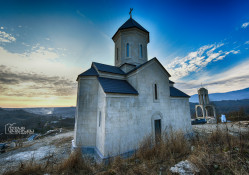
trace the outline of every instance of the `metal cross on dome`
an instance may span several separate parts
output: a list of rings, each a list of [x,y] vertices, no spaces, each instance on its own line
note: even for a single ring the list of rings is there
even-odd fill
[[[133,8],[130,8],[130,13],[129,11],[130,18],[132,18],[132,14]]]

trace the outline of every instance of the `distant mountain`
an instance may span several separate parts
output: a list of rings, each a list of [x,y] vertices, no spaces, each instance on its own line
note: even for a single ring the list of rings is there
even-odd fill
[[[232,100],[214,101],[210,102],[215,106],[217,114],[218,115],[222,114],[226,114],[230,112],[237,111],[239,111],[241,107],[242,108],[243,108],[246,115],[249,115],[249,99],[246,99],[242,100]],[[195,117],[195,105],[199,104],[197,103],[191,103],[190,101],[190,110],[192,118],[194,115]]]
[[[20,108],[24,111],[31,113],[40,115],[53,116],[65,118],[73,118],[75,117],[75,113],[76,109],[75,107],[42,107],[38,108]],[[4,109],[9,111],[16,110],[18,109],[16,108],[4,108]]]
[[[209,94],[209,97],[210,101],[214,101],[231,100],[236,100],[249,99],[249,88],[245,88],[245,89],[238,90],[236,91],[232,91],[224,93],[217,93]],[[198,98],[198,94],[194,94],[196,95],[192,95],[190,99],[190,102],[195,102],[193,103],[199,102]]]

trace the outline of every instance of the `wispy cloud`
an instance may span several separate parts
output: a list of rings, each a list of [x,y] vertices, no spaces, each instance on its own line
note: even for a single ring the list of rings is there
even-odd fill
[[[247,88],[249,83],[249,76],[248,72],[249,68],[249,61],[247,58],[247,60],[224,72],[218,74],[210,75],[207,73],[204,75],[195,80],[191,80],[187,82],[183,81],[179,81],[176,85],[180,88],[185,89],[185,92],[191,94],[189,95],[195,94],[197,93],[197,89],[200,88],[201,83],[202,85],[208,89],[210,93],[225,92],[236,90],[240,89]]]
[[[19,42],[12,34],[6,33],[1,27],[0,34],[0,52],[0,103],[1,107],[21,107],[26,106],[30,107],[41,106],[62,106],[75,105],[76,91],[77,87],[76,79],[78,74],[82,73],[85,70],[79,65],[71,64],[70,60],[65,58],[68,54],[68,50],[60,47],[59,48],[47,47],[39,43],[34,45],[23,42]],[[15,52],[10,50],[14,41],[16,45],[21,44],[25,50]],[[5,43],[10,43],[7,45],[3,44]]]
[[[47,75],[28,72],[15,72],[6,66],[2,65],[0,65],[0,83],[1,95],[4,96],[24,96],[28,97],[37,96],[43,96],[47,95],[54,96],[71,96],[76,94],[76,85],[75,81],[70,80],[63,77],[55,76],[47,76]]]
[[[10,52],[4,48],[0,46],[0,64],[15,69],[16,72],[27,72],[25,71],[33,72],[38,74],[42,73],[48,76],[58,76],[65,77],[74,81],[77,76],[77,75],[83,71],[79,66],[75,66],[69,65],[64,61],[62,59],[64,52],[63,50],[58,50],[54,48],[46,48],[38,44],[32,47],[31,51],[28,51],[28,50],[23,53],[14,53]]]
[[[3,31],[0,31],[0,44],[1,42],[4,43],[9,43],[17,41],[16,40],[16,38],[12,36],[12,35],[7,33]],[[2,26],[1,29],[3,28]]]
[[[247,28],[249,26],[249,22],[246,22],[242,24],[241,28]]]
[[[187,56],[183,57],[178,57],[174,59],[171,63],[166,66],[166,68],[172,75],[172,79],[177,80],[187,76],[192,72],[197,72],[208,65],[209,63],[218,61],[224,59],[227,55],[231,54],[229,53],[235,54],[239,53],[239,50],[222,51],[222,50],[217,51],[218,48],[222,47],[225,43],[220,43],[218,44],[205,45],[201,47],[197,50],[198,51],[188,53]]]
[[[245,44],[249,44],[249,41],[246,41]]]
[[[62,55],[67,51],[62,48],[47,48],[39,44],[27,47],[30,49],[22,53],[14,53],[9,51],[0,45],[0,105],[3,107],[21,107],[26,106],[30,107],[41,106],[62,106],[75,105],[76,89],[76,79],[77,75],[84,71],[80,66],[74,66],[69,64],[64,60]]]

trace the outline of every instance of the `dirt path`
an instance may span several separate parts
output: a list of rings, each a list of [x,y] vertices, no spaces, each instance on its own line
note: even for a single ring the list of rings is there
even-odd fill
[[[36,161],[38,163],[43,161],[47,161],[48,157],[53,157],[54,160],[62,160],[68,157],[71,151],[71,141],[73,138],[73,131],[68,131],[70,132],[61,133],[56,135],[44,137],[44,138],[32,141],[28,141],[24,142],[22,147],[16,149],[5,153],[0,154],[0,174],[2,174],[5,170],[19,166],[21,162],[26,162],[32,159]]]

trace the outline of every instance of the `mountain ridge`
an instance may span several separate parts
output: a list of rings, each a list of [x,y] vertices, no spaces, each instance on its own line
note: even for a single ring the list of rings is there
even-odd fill
[[[232,100],[238,100],[249,99],[249,88],[244,88],[246,89],[235,90],[237,91],[231,91],[223,93],[213,93],[209,94],[209,97],[210,101],[215,101]],[[198,103],[198,94],[193,94],[195,95],[192,95],[189,101],[193,103]]]

